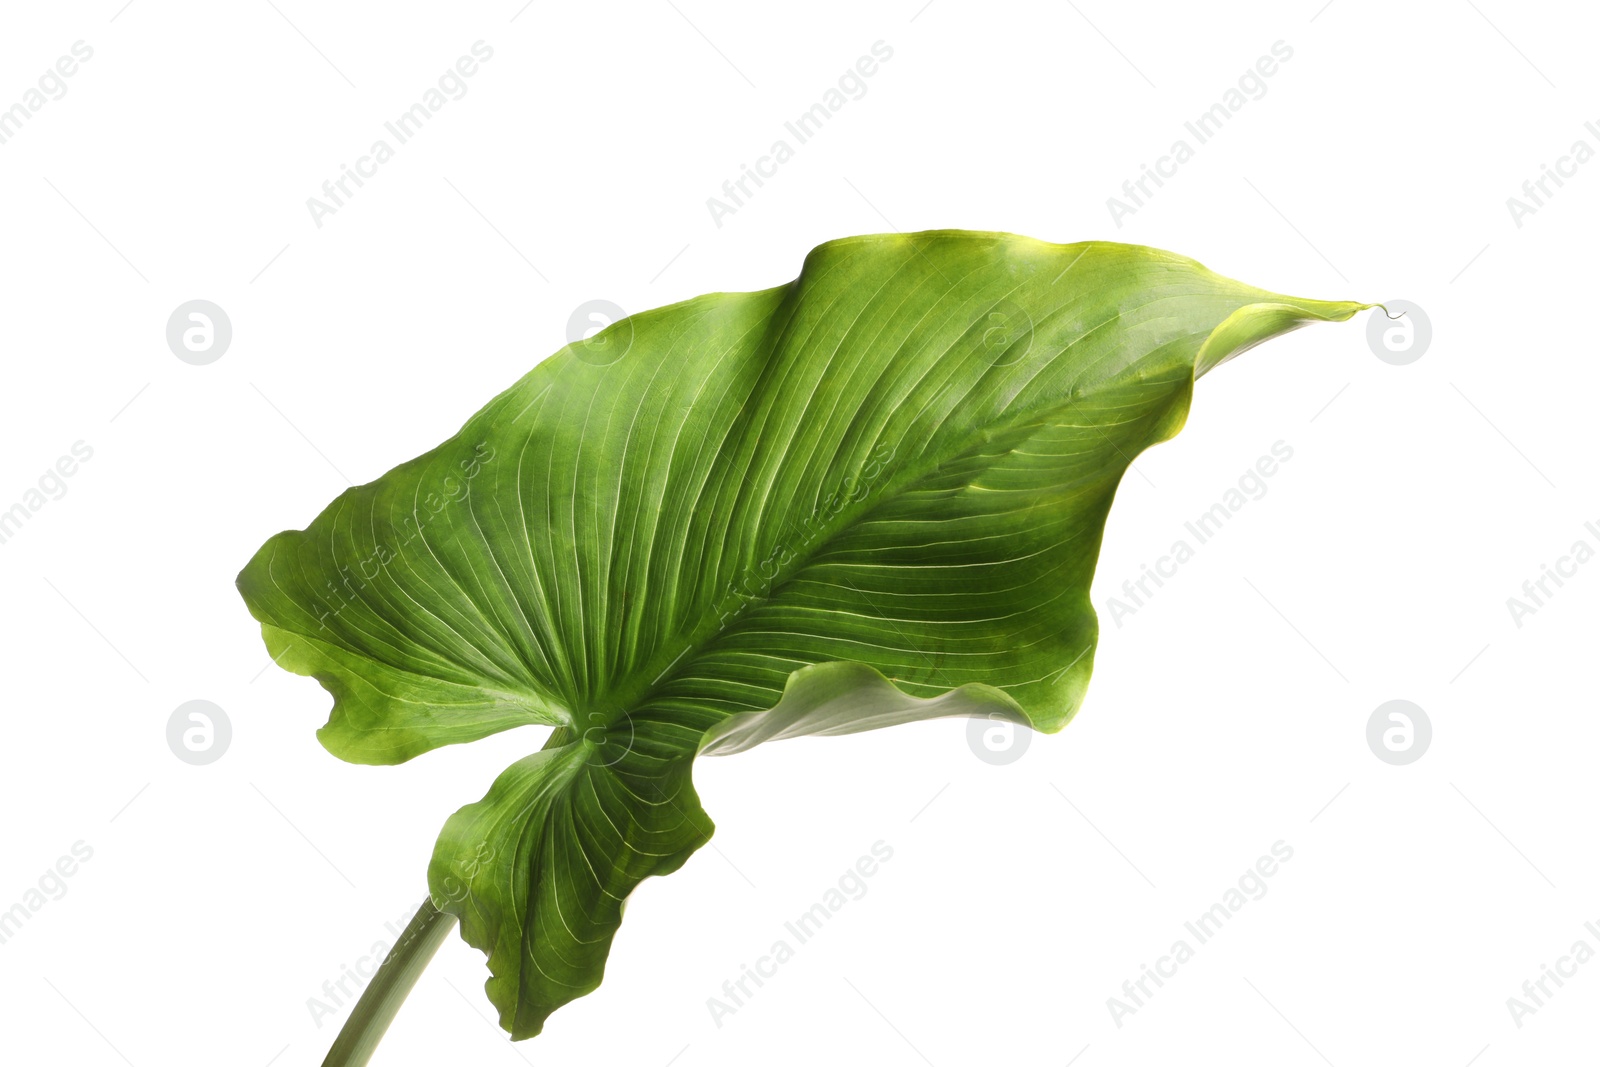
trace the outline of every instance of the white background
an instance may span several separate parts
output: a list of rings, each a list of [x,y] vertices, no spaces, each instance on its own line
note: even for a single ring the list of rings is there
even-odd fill
[[[563,344],[573,309],[599,297],[631,310],[788,280],[813,244],[852,233],[958,227],[1157,244],[1269,289],[1312,297],[1414,300],[1432,319],[1434,340],[1418,362],[1392,367],[1369,351],[1363,320],[1298,332],[1205,378],[1184,435],[1140,459],[1113,511],[1095,592],[1104,628],[1090,697],[1072,727],[1000,768],[975,757],[961,721],[777,745],[696,769],[716,845],[635,894],[600,991],[556,1013],[543,1036],[513,1047],[490,1021],[481,956],[452,936],[401,1013],[376,1064],[891,1064],[1533,1064],[1592,1058],[1600,960],[1586,965],[1518,1028],[1505,1002],[1600,920],[1593,653],[1600,561],[1585,567],[1518,628],[1505,602],[1600,521],[1594,470],[1594,251],[1600,161],[1584,167],[1519,228],[1505,203],[1597,121],[1594,14],[1573,5],[1353,0],[1211,4],[831,3],[786,6],[661,0],[620,5],[219,3],[100,0],[74,5],[6,5],[0,37],[0,107],[12,105],[79,39],[95,54],[0,152],[4,379],[0,511],[18,501],[80,439],[94,455],[0,552],[6,681],[0,910],[17,902],[80,839],[94,854],[0,951],[0,1059],[18,1063],[316,1065],[347,1012],[316,1025],[306,1003],[416,906],[437,827],[542,737],[531,728],[382,769],[342,765],[314,741],[330,700],[314,682],[271,668],[232,578],[263,539],[448,436],[487,399]],[[829,926],[719,1029],[706,1004],[879,839],[895,855]],[[1294,458],[1136,614],[1113,626],[1105,602],[1281,439]],[[495,54],[417,137],[318,229],[305,205],[479,39]],[[881,39],[894,57],[759,193],[717,227],[705,203]],[[1119,1028],[1106,1005],[1280,839],[1295,855],[1213,941]],[[1294,55],[1196,156],[1119,228],[1105,204],[1281,39]],[[164,739],[169,714],[189,699],[214,700],[232,720],[232,747],[209,767],[180,763]],[[167,350],[167,316],[196,297],[226,309],[235,339],[217,363],[191,367]],[[1394,697],[1425,708],[1435,735],[1422,760],[1395,768],[1367,749],[1367,717]]]

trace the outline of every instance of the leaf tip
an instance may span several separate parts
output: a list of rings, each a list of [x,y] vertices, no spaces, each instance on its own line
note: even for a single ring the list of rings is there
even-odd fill
[[[1345,322],[1359,312],[1379,305],[1347,301],[1322,301],[1283,297],[1275,298],[1238,307],[1212,330],[1198,352],[1195,365],[1196,378],[1252,348],[1268,340],[1315,322]]]

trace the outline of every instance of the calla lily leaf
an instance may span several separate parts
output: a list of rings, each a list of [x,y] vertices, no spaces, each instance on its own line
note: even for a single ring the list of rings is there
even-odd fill
[[[1120,480],[1142,450],[1180,431],[1198,377],[1248,348],[1309,322],[1346,320],[1367,305],[1290,298],[1230,281],[1177,254],[1112,243],[1053,244],[999,233],[945,232],[848,238],[815,248],[794,282],[758,292],[713,294],[629,317],[543,361],[434,450],[341,495],[305,529],[273,536],[240,575],[239,586],[280,666],[318,679],[335,698],[321,742],[346,761],[385,764],[524,724],[555,726],[545,747],[512,766],[444,826],[428,871],[433,902],[460,918],[465,939],[489,954],[488,994],[514,1038],[538,1034],[552,1010],[598,986],[626,896],[646,876],[674,871],[713,833],[690,780],[696,755],[737,752],[767,740],[858,731],[940,716],[999,716],[1047,733],[1061,729],[1084,701],[1099,631],[1088,595],[1106,519]]]

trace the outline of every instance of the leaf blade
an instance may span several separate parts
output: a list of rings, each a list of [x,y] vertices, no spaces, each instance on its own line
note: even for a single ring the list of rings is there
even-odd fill
[[[239,586],[287,668],[317,676],[336,698],[322,741],[344,759],[385,763],[524,723],[556,725],[552,746],[505,771],[485,798],[448,821],[430,867],[430,885],[462,919],[464,937],[490,954],[489,994],[516,1037],[536,1032],[553,1009],[598,985],[625,894],[645,876],[674,869],[712,833],[689,780],[692,758],[806,733],[835,734],[944,714],[997,715],[1052,732],[1071,719],[1086,693],[1099,628],[1088,594],[1110,504],[1133,458],[1182,428],[1197,378],[1249,347],[1308,322],[1345,320],[1366,305],[1291,299],[1228,280],[1170,252],[1093,242],[1063,247],[1006,235],[943,232],[844,239],[814,249],[794,283],[748,294],[714,294],[629,318],[551,357],[473,417],[449,443],[338,499],[304,531],[274,537],[242,573]],[[483,844],[494,854],[464,882],[459,866]]]

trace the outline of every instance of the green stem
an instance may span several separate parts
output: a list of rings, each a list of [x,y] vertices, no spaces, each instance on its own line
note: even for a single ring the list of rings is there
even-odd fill
[[[456,918],[437,909],[430,900],[425,900],[360,997],[323,1062],[323,1067],[364,1067],[423,971],[453,927]]]

